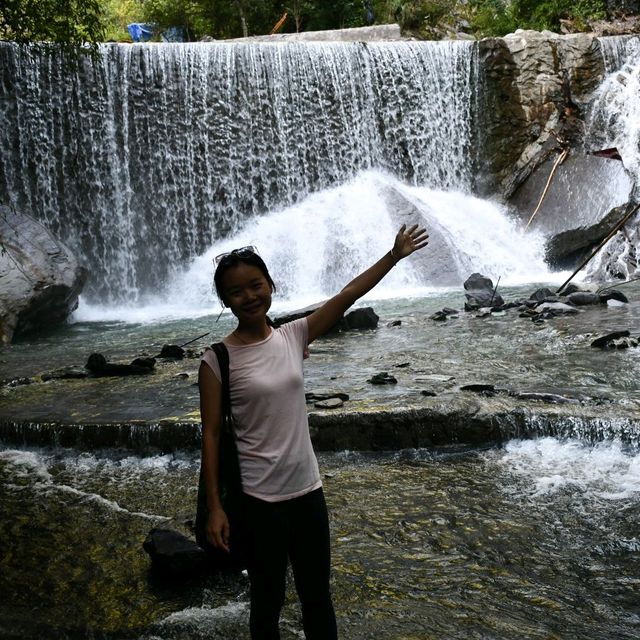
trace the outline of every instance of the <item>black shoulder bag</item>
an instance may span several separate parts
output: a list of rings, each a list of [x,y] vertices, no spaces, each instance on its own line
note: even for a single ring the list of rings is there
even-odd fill
[[[222,393],[221,404],[221,423],[219,439],[218,488],[222,505],[230,524],[230,557],[223,551],[213,546],[206,537],[206,528],[209,512],[207,504],[206,485],[201,467],[198,488],[195,528],[196,538],[199,545],[212,556],[215,563],[221,566],[233,566],[241,568],[242,562],[238,544],[239,538],[240,510],[242,490],[238,453],[235,438],[234,422],[231,410],[229,375],[229,354],[225,345],[221,342],[211,345],[217,357],[221,374]]]

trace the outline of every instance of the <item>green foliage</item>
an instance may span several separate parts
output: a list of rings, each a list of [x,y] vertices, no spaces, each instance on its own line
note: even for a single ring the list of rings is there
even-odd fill
[[[140,22],[144,16],[143,0],[102,0],[103,10],[103,18],[105,31],[104,36],[106,41],[131,41],[126,25],[136,22]]]
[[[86,44],[95,45],[104,39],[102,7],[100,0],[2,0],[0,7],[0,39],[15,41],[21,43],[39,41],[59,43],[66,47],[76,48]]]
[[[289,16],[282,28],[282,32],[321,30],[365,26],[368,9],[373,9],[376,24],[398,22],[404,32],[421,37],[440,37],[442,25],[455,28],[456,22],[463,18],[469,21],[476,36],[501,36],[518,28],[560,30],[560,20],[570,20],[575,29],[586,29],[590,20],[606,18],[606,0],[331,0],[178,0],[0,0],[0,39],[22,41],[48,41],[76,47],[86,42],[94,45],[101,40],[129,40],[126,26],[132,22],[151,22],[156,24],[159,32],[171,26],[180,26],[186,28],[189,39],[197,40],[206,35],[219,39],[268,34],[286,10]]]
[[[513,31],[518,28],[529,29],[559,31],[562,19],[574,22],[576,28],[585,28],[589,20],[602,19],[607,16],[605,0],[526,0],[472,0],[469,4],[471,13],[469,19],[478,36],[500,36]]]

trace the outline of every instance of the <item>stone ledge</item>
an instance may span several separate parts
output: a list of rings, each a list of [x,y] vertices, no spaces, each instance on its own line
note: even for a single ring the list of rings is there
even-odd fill
[[[640,445],[640,410],[634,403],[627,406],[611,404],[597,406],[578,404],[558,405],[545,402],[527,403],[511,398],[487,398],[466,392],[461,396],[439,396],[428,406],[393,409],[377,407],[356,411],[314,411],[308,414],[312,440],[317,451],[356,450],[378,451],[458,445],[477,446],[498,444],[514,438],[527,438],[543,436],[576,437],[593,442],[615,438],[632,445]],[[96,423],[76,424],[61,422],[42,423],[26,421],[0,421],[0,441],[6,446],[50,446],[89,449],[124,448],[143,453],[198,449],[200,445],[200,423],[196,420],[133,421],[126,423]]]

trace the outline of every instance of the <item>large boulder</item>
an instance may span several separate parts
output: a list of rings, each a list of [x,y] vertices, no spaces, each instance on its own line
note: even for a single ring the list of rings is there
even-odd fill
[[[516,215],[524,224],[531,219],[532,214],[536,212],[530,224],[530,229],[540,232],[547,240],[547,260],[552,267],[564,269],[577,265],[593,246],[603,239],[623,216],[632,193],[633,183],[622,163],[618,160],[572,152],[553,170],[557,157],[556,153],[543,162],[538,167],[516,191],[510,201]],[[539,202],[548,184],[545,197]]]
[[[604,75],[604,65],[597,39],[589,34],[576,34],[564,36],[549,32],[519,31],[501,38],[486,39],[479,42],[479,52],[484,70],[480,129],[483,133],[481,143],[486,164],[478,180],[478,189],[482,192],[491,193],[497,191],[508,196],[562,140],[569,140],[579,135],[579,119],[584,106]]]
[[[4,343],[10,342],[15,336],[39,329],[46,329],[63,322],[77,306],[78,298],[86,279],[86,272],[67,247],[54,237],[52,233],[32,217],[15,211],[9,207],[0,205],[0,340]]]

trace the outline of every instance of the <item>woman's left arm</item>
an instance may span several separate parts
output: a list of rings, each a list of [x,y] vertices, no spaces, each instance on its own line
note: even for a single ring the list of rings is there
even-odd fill
[[[397,235],[392,249],[374,264],[347,284],[338,294],[327,301],[318,309],[307,317],[308,327],[308,342],[310,343],[335,325],[343,314],[354,302],[372,289],[399,261],[428,244],[428,236],[425,229],[414,225],[408,228],[403,224]]]

